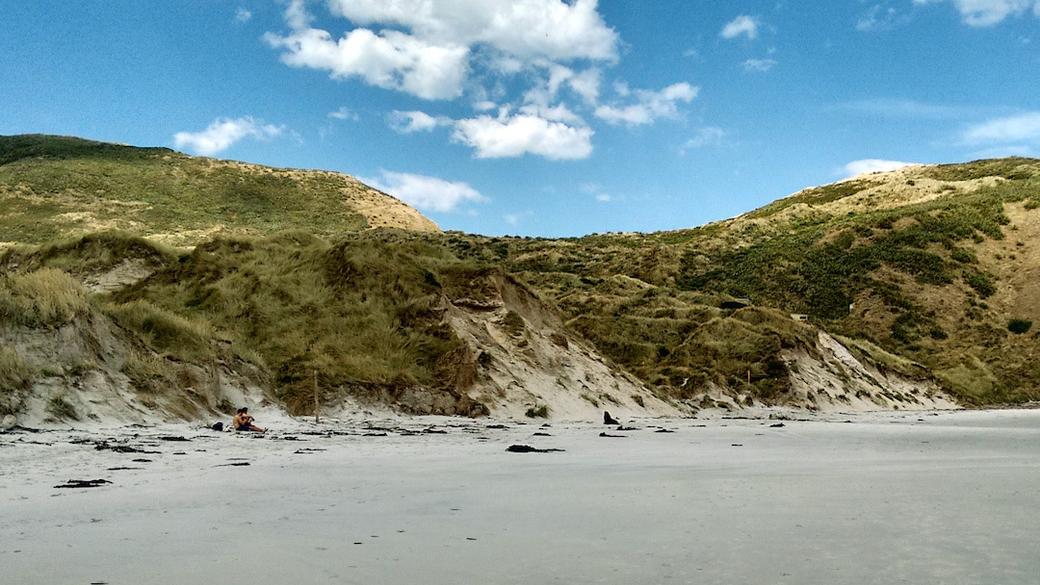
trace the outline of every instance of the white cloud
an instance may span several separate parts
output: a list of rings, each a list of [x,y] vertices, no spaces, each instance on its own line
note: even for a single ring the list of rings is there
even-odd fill
[[[637,103],[622,106],[602,105],[596,108],[595,115],[611,124],[625,124],[631,126],[650,124],[660,118],[675,118],[678,114],[678,103],[690,103],[698,95],[699,89],[687,83],[683,82],[671,85],[659,91],[645,90],[633,90]],[[626,95],[628,91],[626,86],[625,91],[622,95]]]
[[[456,121],[453,139],[474,148],[477,158],[508,158],[532,154],[555,160],[586,159],[592,152],[591,139],[594,133],[593,129],[582,126],[571,126],[564,122],[551,120],[541,116],[528,113],[510,114],[503,109],[496,118],[486,115]]]
[[[398,111],[394,110],[389,116],[389,123],[392,129],[399,133],[406,134],[418,132],[427,132],[431,131],[439,126],[445,126],[453,124],[451,119],[444,117],[435,117],[420,111]]]
[[[537,106],[541,108],[548,108],[552,102],[556,99],[562,88],[567,88],[583,99],[587,105],[594,106],[598,100],[601,80],[598,68],[591,68],[578,73],[567,67],[550,63],[547,67],[547,74],[540,82],[525,93],[523,97],[525,103]]]
[[[457,207],[467,202],[474,203],[485,202],[487,199],[471,186],[463,182],[451,182],[440,178],[422,175],[387,171],[383,170],[378,178],[361,178],[363,182],[379,190],[392,195],[419,209],[440,212],[454,211]]]
[[[272,47],[283,49],[281,60],[289,66],[325,70],[335,79],[358,77],[371,85],[403,91],[424,99],[451,99],[461,95],[467,72],[468,47],[450,44],[436,45],[398,31],[387,30],[376,33],[367,29],[354,29],[336,41],[327,31],[311,28],[295,28],[289,35],[283,36],[267,33],[264,38]]]
[[[845,165],[842,170],[845,177],[851,177],[864,174],[893,171],[909,166],[915,165],[919,163],[877,159],[863,159],[850,162]]]
[[[597,0],[574,0],[570,2],[559,0],[328,0],[333,13],[343,16],[360,26],[379,25],[408,28],[417,37],[440,43],[448,42],[468,46],[485,45],[503,53],[525,60],[542,57],[557,61],[576,59],[611,60],[616,58],[618,34],[606,25],[597,10]]]
[[[1040,112],[1027,112],[1020,114],[997,118],[972,126],[965,130],[962,135],[962,143],[969,144],[987,144],[1021,142],[1040,144]]]
[[[961,15],[963,22],[972,27],[987,27],[996,25],[1013,16],[1020,16],[1031,10],[1036,16],[1040,17],[1040,0],[913,0],[914,5],[927,5],[951,2]]]
[[[890,5],[886,4],[874,4],[867,9],[856,22],[855,26],[856,30],[863,32],[886,31],[908,24],[911,20],[911,16],[909,12],[905,12]]]
[[[586,126],[585,121],[564,104],[558,104],[554,106],[546,106],[538,104],[526,104],[518,109],[520,113],[537,117],[554,122],[560,122],[576,126]]]
[[[745,35],[749,40],[753,40],[757,38],[759,29],[759,22],[756,18],[746,15],[740,15],[735,18],[724,26],[719,35],[726,39],[734,39]]]
[[[743,62],[741,65],[746,72],[767,72],[779,63],[776,60],[767,58],[765,59],[749,59]]]
[[[224,151],[235,143],[245,138],[264,140],[279,136],[285,131],[284,127],[267,124],[248,116],[233,119],[227,118],[219,118],[215,120],[204,130],[197,132],[178,132],[173,137],[175,148],[187,148],[198,154],[205,155],[212,155]]]
[[[359,118],[358,114],[345,106],[342,106],[335,111],[327,113],[327,117],[339,120],[358,120]]]
[[[722,128],[711,126],[706,126],[698,129],[693,136],[684,143],[681,151],[685,153],[688,150],[720,145],[725,139],[728,133]]]
[[[329,0],[328,4],[333,14],[344,17],[358,26],[337,39],[326,30],[315,28],[302,0],[291,0],[284,17],[291,30],[286,36],[268,32],[264,38],[269,45],[282,51],[281,60],[288,65],[327,71],[335,79],[358,78],[371,85],[405,92],[426,99],[453,99],[461,95],[471,68],[470,59],[474,52],[486,48],[494,55],[486,62],[500,64],[503,69],[515,72],[540,59],[559,61],[578,59],[613,61],[617,58],[618,34],[605,24],[597,11],[597,0],[408,0]],[[588,80],[575,91],[589,91]]]
[[[235,12],[234,20],[238,22],[246,22],[251,20],[252,16],[252,12],[247,9],[243,7],[238,7]]]
[[[591,68],[573,76],[568,82],[569,88],[583,98],[587,104],[593,105],[597,103],[599,97],[601,78],[601,74],[599,70],[595,68]]]

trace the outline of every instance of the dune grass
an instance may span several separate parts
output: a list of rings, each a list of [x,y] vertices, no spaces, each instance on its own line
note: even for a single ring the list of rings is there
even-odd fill
[[[87,312],[89,303],[86,293],[79,281],[64,271],[52,268],[44,268],[30,272],[0,275],[0,321],[31,327],[53,327],[62,325]]]
[[[361,388],[438,387],[446,377],[438,375],[439,361],[459,343],[441,319],[441,295],[478,296],[484,272],[475,264],[460,261],[444,247],[420,241],[391,241],[363,237],[351,238],[334,245],[310,235],[294,232],[267,239],[220,239],[197,247],[190,255],[141,284],[116,294],[110,311],[121,322],[129,322],[155,344],[174,354],[202,344],[208,332],[199,330],[197,324],[205,323],[221,336],[269,368],[279,395],[294,410],[306,410],[313,399],[312,376],[317,370],[322,388],[340,388],[347,392]]]
[[[0,232],[5,240],[38,245],[68,236],[108,229],[125,229],[140,234],[187,234],[196,230],[220,229],[234,233],[266,234],[304,226],[314,234],[327,236],[367,228],[367,221],[347,204],[349,195],[365,189],[361,184],[339,174],[268,169],[188,156],[163,148],[139,148],[54,136],[0,136],[0,202],[6,209],[0,217]]]
[[[0,346],[0,417],[15,413],[19,407],[26,391],[38,372],[18,354],[13,347]]]

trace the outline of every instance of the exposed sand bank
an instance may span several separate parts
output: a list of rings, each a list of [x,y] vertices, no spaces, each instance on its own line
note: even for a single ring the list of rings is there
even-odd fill
[[[209,432],[183,425],[107,430],[0,434],[0,582],[25,585],[104,582],[109,584],[210,583],[521,584],[556,583],[1035,584],[1040,565],[1035,549],[1040,513],[1040,411],[842,414],[805,422],[737,419],[624,421],[642,429],[604,438],[602,425],[525,425],[452,419],[387,419],[366,425],[359,421],[320,427],[348,434],[325,436],[303,434],[316,428],[302,421],[275,421],[276,431],[263,438]],[[505,447],[516,443],[567,451],[543,454],[508,454]],[[56,489],[69,479],[111,480],[97,489]],[[96,450],[98,441],[157,453]],[[160,440],[162,436],[184,436],[189,442]],[[657,434],[651,424],[676,431]]]

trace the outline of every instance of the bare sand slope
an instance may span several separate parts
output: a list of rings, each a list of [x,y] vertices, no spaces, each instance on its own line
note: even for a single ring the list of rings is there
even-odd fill
[[[0,582],[23,585],[67,583],[150,584],[188,583],[541,584],[547,583],[922,584],[1036,584],[1040,569],[1036,548],[1040,511],[1040,411],[857,415],[849,425],[838,419],[784,422],[722,419],[638,421],[625,438],[599,437],[603,427],[591,425],[538,426],[438,419],[384,420],[385,431],[351,422],[335,426],[340,432],[384,433],[388,436],[310,435],[305,423],[278,423],[281,430],[264,439],[203,432],[180,425],[112,431],[0,434]],[[504,452],[513,442],[566,449],[563,453],[517,454]],[[96,478],[114,482],[94,489],[55,489],[66,480]],[[157,453],[125,453],[96,449],[94,442],[101,441]],[[162,435],[185,436],[189,442],[159,440]],[[676,431],[655,433],[652,424]]]

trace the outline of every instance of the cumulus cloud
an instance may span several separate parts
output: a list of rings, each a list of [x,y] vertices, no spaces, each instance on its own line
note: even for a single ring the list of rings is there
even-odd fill
[[[1029,11],[1040,17],[1040,0],[912,0],[916,6],[946,3],[952,3],[961,15],[963,22],[972,27],[987,27],[996,25],[1013,16],[1020,16]]]
[[[439,126],[451,125],[453,121],[445,117],[435,117],[421,111],[398,111],[394,110],[389,116],[389,123],[392,129],[399,133],[406,134],[420,132],[428,132],[433,130]]]
[[[243,7],[238,7],[235,12],[235,21],[240,22],[246,22],[252,19],[252,13],[247,9]]]
[[[1027,112],[1025,113],[992,119],[969,127],[962,133],[962,143],[975,145],[982,144],[1021,142],[1040,144],[1040,112]]]
[[[749,59],[743,62],[741,65],[746,72],[767,72],[777,65],[777,60],[766,58],[764,59]]]
[[[289,34],[284,36],[268,33],[264,38],[271,47],[283,49],[281,60],[288,66],[326,70],[333,79],[360,78],[370,85],[403,91],[425,99],[451,99],[461,95],[467,71],[468,47],[452,44],[432,44],[399,31],[387,30],[377,33],[367,29],[354,29],[338,40],[326,31],[309,27],[296,28]],[[300,25],[307,22],[300,17],[290,17],[290,21]]]
[[[624,105],[602,105],[596,108],[595,115],[611,124],[624,124],[630,126],[635,126],[649,124],[660,118],[675,118],[678,114],[678,103],[690,103],[698,94],[699,88],[683,82],[671,85],[659,91],[645,90],[635,90],[630,93],[636,97],[635,103]],[[626,88],[624,92],[618,92],[623,95],[627,95],[631,91]]]
[[[440,43],[450,42],[467,46],[484,45],[520,59],[547,58],[557,62],[580,58],[599,60],[611,60],[616,58],[618,34],[607,26],[597,11],[597,0],[576,0],[569,2],[558,0],[329,0],[333,12],[361,26],[376,25],[402,27],[410,30],[417,37]]]
[[[567,81],[570,89],[582,97],[586,103],[593,105],[597,103],[599,98],[601,78],[600,71],[595,68],[591,68],[576,74]]]
[[[284,15],[291,32],[283,35],[268,32],[264,38],[271,47],[282,50],[281,59],[287,65],[328,71],[331,77],[341,79],[356,77],[371,85],[405,92],[426,99],[453,99],[460,96],[470,71],[472,53],[485,48],[495,54],[497,63],[516,63],[518,68],[542,58],[557,61],[583,59],[612,61],[616,59],[618,39],[616,32],[605,24],[597,11],[597,0],[576,0],[570,3],[559,0],[332,0],[328,3],[333,14],[344,17],[358,26],[337,39],[326,30],[315,28],[302,0],[292,0]],[[588,83],[580,86],[588,92]]]
[[[843,174],[847,177],[851,177],[863,174],[892,171],[909,166],[913,166],[919,163],[877,159],[863,159],[850,162],[843,167]]]
[[[346,32],[334,34],[316,22],[308,8],[319,4],[308,0],[289,0],[283,17],[288,30],[263,36],[267,44],[278,51],[281,61],[290,66],[325,71],[332,79],[356,79],[369,85],[402,92],[430,100],[454,100],[464,95],[476,113],[459,119],[437,117],[420,110],[391,112],[388,117],[389,126],[399,133],[429,132],[439,127],[452,127],[451,140],[472,147],[477,158],[519,157],[529,154],[555,160],[583,159],[591,155],[594,131],[582,116],[595,117],[612,124],[643,125],[661,118],[678,116],[679,105],[692,101],[699,89],[681,82],[658,91],[632,90],[620,85],[613,103],[601,103],[604,69],[618,60],[620,38],[598,13],[598,0],[326,0],[323,4],[335,18],[347,23]],[[756,37],[758,22],[750,19],[751,28],[735,34]],[[511,94],[521,81],[527,90]]]
[[[746,15],[740,15],[735,18],[724,26],[719,35],[725,39],[735,39],[744,35],[748,40],[753,40],[757,38],[759,29],[759,22],[756,18]]]
[[[502,110],[496,118],[486,115],[456,121],[452,139],[474,148],[476,158],[508,158],[532,154],[555,160],[570,160],[587,158],[593,151],[591,139],[595,131],[585,126],[574,126],[537,115],[523,112],[512,114]]]
[[[379,190],[392,195],[421,210],[440,212],[452,212],[464,203],[479,203],[487,200],[483,195],[465,182],[453,182],[430,176],[416,174],[395,172],[382,170],[379,177],[361,179],[367,184]]]
[[[249,138],[264,140],[279,136],[285,131],[284,127],[264,123],[249,116],[237,118],[219,118],[213,121],[206,129],[196,132],[178,132],[173,136],[175,148],[186,148],[198,154],[205,155],[212,155],[223,151],[242,139]]]

